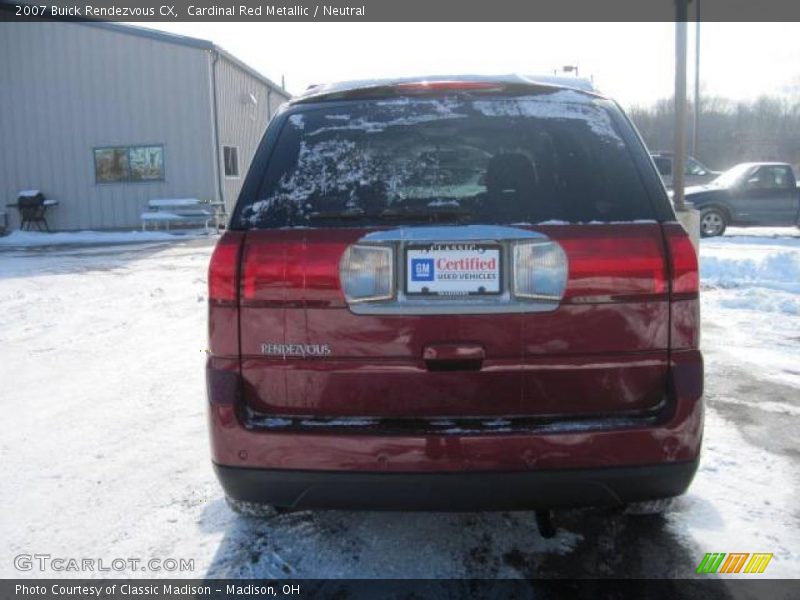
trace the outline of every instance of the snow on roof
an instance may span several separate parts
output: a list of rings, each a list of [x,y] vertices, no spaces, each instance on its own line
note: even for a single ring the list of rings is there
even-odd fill
[[[28,190],[23,190],[18,192],[18,197],[34,197],[40,194],[40,190],[36,189],[32,189]]]

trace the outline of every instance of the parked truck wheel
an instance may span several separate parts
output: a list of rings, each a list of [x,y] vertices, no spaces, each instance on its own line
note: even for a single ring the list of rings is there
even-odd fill
[[[728,217],[724,210],[716,207],[711,207],[702,210],[700,220],[700,231],[702,237],[713,237],[722,235],[727,227],[728,221]]]

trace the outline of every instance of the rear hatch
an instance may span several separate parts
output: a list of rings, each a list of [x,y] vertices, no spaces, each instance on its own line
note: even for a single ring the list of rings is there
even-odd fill
[[[483,94],[472,90],[438,97],[418,96],[298,105],[271,125],[268,161],[238,205],[232,225],[245,231],[240,261],[239,318],[244,402],[253,413],[269,417],[298,417],[310,424],[326,419],[425,419],[533,417],[623,416],[656,410],[665,398],[670,323],[668,263],[662,227],[629,148],[632,137],[613,106],[583,93],[547,90],[521,95]]]

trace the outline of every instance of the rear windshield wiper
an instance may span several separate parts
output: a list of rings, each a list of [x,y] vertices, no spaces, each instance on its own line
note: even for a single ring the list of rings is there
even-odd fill
[[[388,209],[379,214],[381,219],[390,220],[427,220],[433,222],[460,222],[470,220],[473,215],[472,211],[460,209],[416,210],[401,209]]]
[[[461,222],[472,219],[472,211],[455,209],[425,210],[388,209],[378,213],[368,213],[359,209],[342,211],[321,211],[310,213],[308,217],[309,221],[366,221],[381,222],[412,221],[441,222]]]
[[[346,220],[362,220],[368,218],[368,216],[362,209],[349,209],[351,210],[337,211],[320,211],[311,213],[307,216],[309,220],[327,221]]]

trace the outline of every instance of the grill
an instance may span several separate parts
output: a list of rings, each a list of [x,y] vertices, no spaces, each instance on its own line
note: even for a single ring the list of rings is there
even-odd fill
[[[26,227],[30,230],[35,223],[38,230],[42,231],[44,225],[44,230],[50,232],[45,215],[47,207],[45,196],[40,192],[33,194],[22,194],[18,196],[16,206],[19,211],[21,219],[21,229],[25,229]]]

